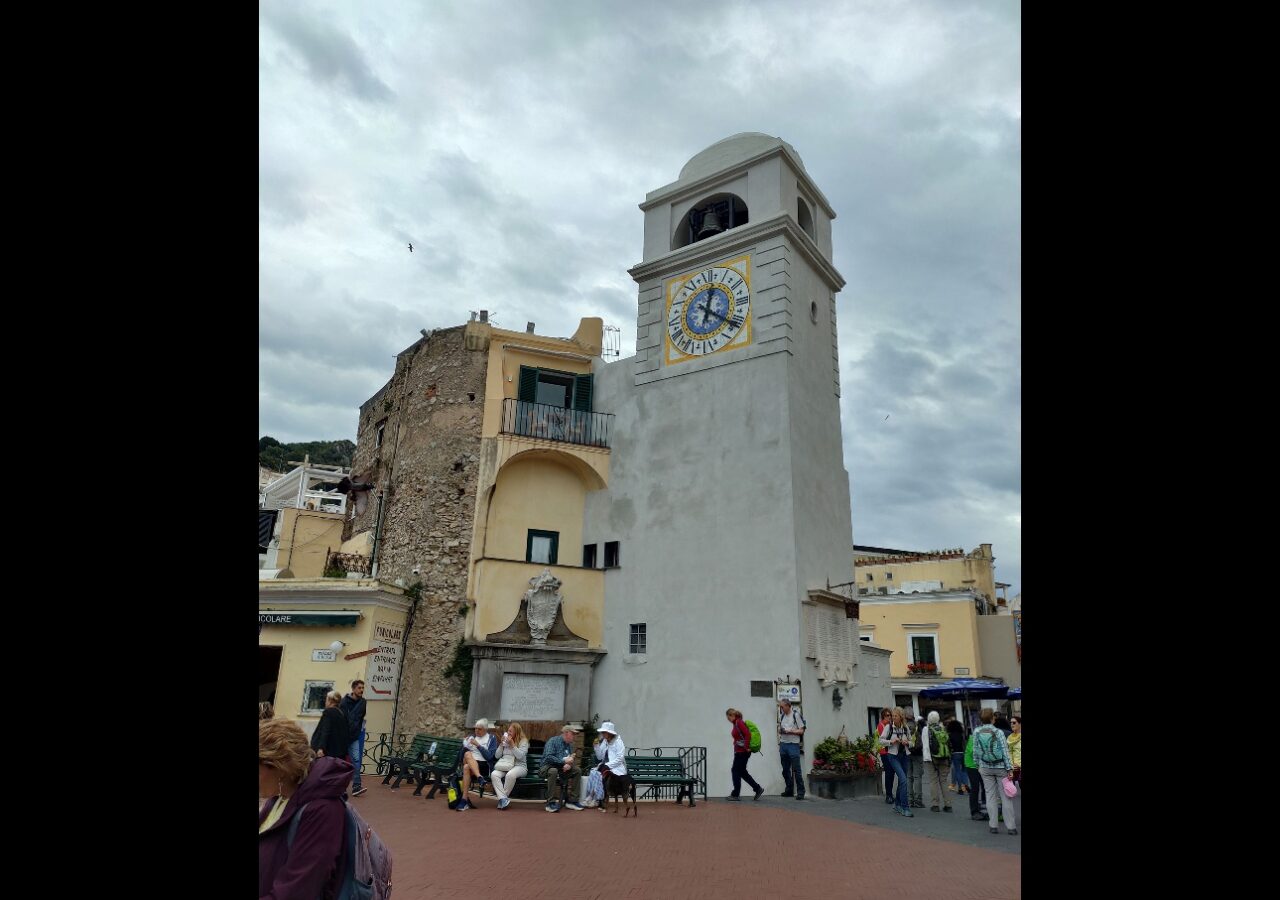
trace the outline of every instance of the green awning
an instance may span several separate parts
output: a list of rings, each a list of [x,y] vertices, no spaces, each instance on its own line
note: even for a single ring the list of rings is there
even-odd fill
[[[361,614],[358,610],[341,610],[337,611],[321,610],[285,610],[263,611],[259,610],[259,626],[348,626],[357,624]]]

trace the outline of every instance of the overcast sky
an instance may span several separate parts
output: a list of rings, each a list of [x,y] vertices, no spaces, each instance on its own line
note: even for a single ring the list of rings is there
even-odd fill
[[[687,159],[723,137],[750,130],[787,139],[835,210],[833,262],[847,281],[838,301],[845,461],[851,482],[854,543],[921,550],[994,544],[998,578],[1021,591],[1020,348],[1020,8],[1013,2],[688,3],[561,0],[347,3],[260,2],[259,433],[285,441],[355,438],[358,406],[388,380],[395,355],[427,329],[460,324],[473,309],[490,308],[501,326],[568,337],[582,316],[597,315],[621,329],[623,359],[634,352],[637,288],[625,271],[641,260],[643,216],[637,207],[647,192],[675,180]]]

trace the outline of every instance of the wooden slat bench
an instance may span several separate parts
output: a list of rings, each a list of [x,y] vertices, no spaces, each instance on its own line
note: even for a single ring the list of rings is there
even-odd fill
[[[414,737],[408,750],[401,756],[389,756],[383,761],[386,765],[386,772],[382,782],[384,785],[389,783],[394,776],[395,782],[391,785],[393,789],[398,789],[402,779],[407,777],[413,780],[414,776],[410,770],[410,766],[426,758],[431,744],[434,739],[430,734],[418,733]]]
[[[694,807],[694,789],[696,779],[687,774],[680,759],[674,756],[629,755],[624,758],[627,771],[637,786],[644,785],[662,786],[667,785],[678,785],[677,804],[682,805],[683,796],[688,796],[690,808]]]
[[[444,788],[448,777],[457,767],[462,751],[462,738],[432,738],[435,745],[434,754],[410,767],[419,782],[414,791],[414,796],[419,796],[427,783],[432,783],[432,788],[426,799],[432,799],[438,790]]]

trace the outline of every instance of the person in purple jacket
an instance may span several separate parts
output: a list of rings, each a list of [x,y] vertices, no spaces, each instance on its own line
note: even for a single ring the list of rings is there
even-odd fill
[[[310,900],[334,894],[346,872],[340,871],[345,823],[343,796],[354,772],[351,763],[340,757],[313,758],[307,735],[295,722],[281,718],[260,721],[259,744],[259,794],[269,798],[259,812],[259,897],[263,900]],[[291,846],[287,837],[293,820],[298,820]]]

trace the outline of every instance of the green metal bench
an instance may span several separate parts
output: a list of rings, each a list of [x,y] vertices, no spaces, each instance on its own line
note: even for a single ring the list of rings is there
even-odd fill
[[[427,783],[432,783],[432,788],[426,799],[432,799],[437,791],[444,788],[447,778],[457,767],[462,754],[462,738],[432,738],[435,750],[425,759],[409,767],[419,781],[413,796],[419,796]]]
[[[398,789],[401,780],[407,777],[413,780],[414,776],[410,770],[410,766],[427,757],[433,737],[427,734],[417,733],[408,749],[402,756],[389,756],[382,761],[386,766],[386,772],[382,782],[386,786],[394,776],[395,781],[391,789]]]
[[[690,808],[694,808],[694,787],[698,780],[687,773],[680,758],[671,756],[633,755],[630,750],[624,760],[628,772],[637,786],[677,786],[676,803],[682,805],[683,796],[688,795]]]

